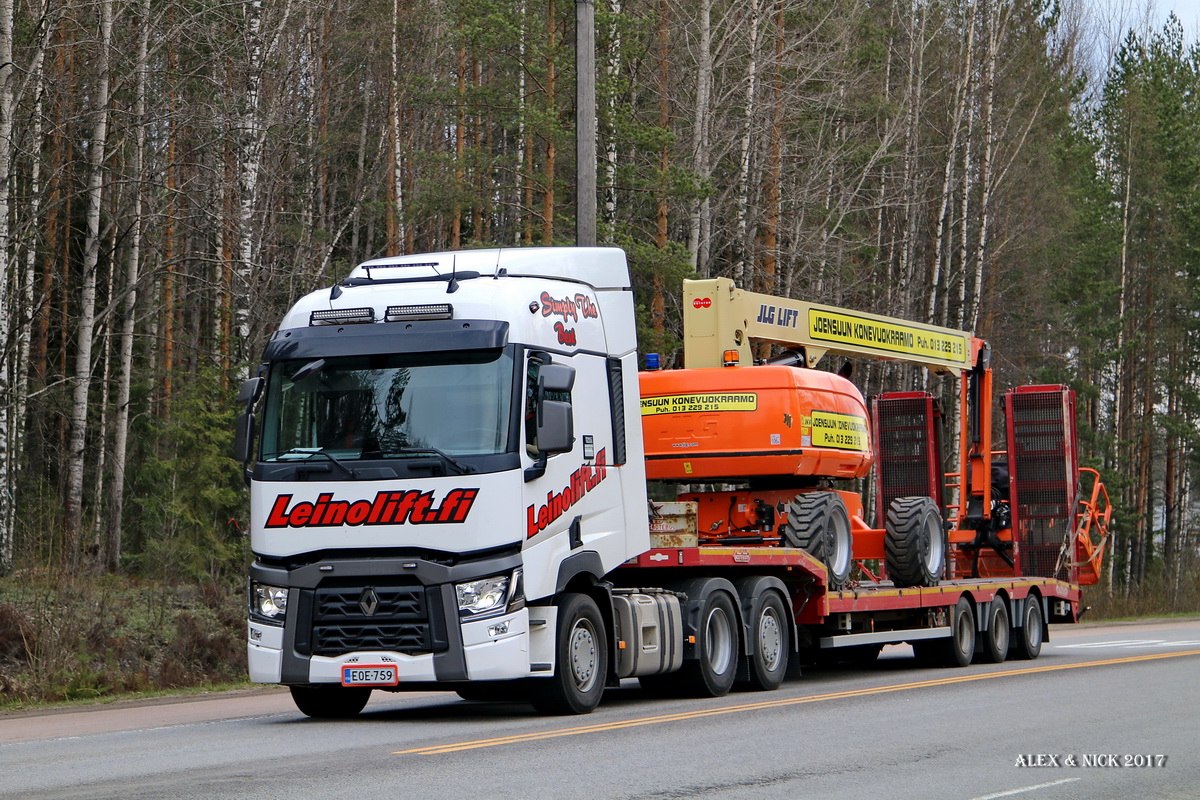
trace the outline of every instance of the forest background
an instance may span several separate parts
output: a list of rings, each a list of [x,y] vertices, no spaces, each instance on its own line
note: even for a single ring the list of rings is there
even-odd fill
[[[230,453],[236,388],[287,305],[302,293],[340,280],[359,260],[402,252],[574,242],[574,3],[556,0],[0,0],[0,623],[0,703],[240,680],[244,674],[245,487]],[[598,0],[596,7],[600,242],[626,248],[634,275],[642,350],[670,353],[678,346],[680,279],[724,275],[749,288],[975,331],[993,344],[998,386],[1067,382],[1078,390],[1084,463],[1100,468],[1118,509],[1103,583],[1088,598],[1108,614],[1200,610],[1197,522],[1200,290],[1200,54],[1174,16],[1156,27],[1124,7],[1099,11],[1074,0]],[[862,389],[944,387],[911,369],[867,364],[858,377]]]

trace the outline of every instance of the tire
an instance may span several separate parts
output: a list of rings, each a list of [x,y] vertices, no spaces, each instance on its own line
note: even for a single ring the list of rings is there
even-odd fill
[[[591,597],[581,594],[568,594],[563,597],[558,610],[556,663],[553,676],[548,679],[534,679],[529,683],[530,700],[538,713],[550,715],[574,715],[590,713],[599,705],[606,684],[608,665],[608,633],[598,606]]]
[[[348,719],[357,716],[367,704],[372,691],[369,687],[346,687],[336,684],[327,685],[291,686],[290,690],[294,703],[303,714],[313,719]]]
[[[788,671],[788,663],[791,652],[791,626],[786,604],[776,591],[766,591],[760,598],[749,630],[754,646],[754,653],[749,660],[749,676],[745,684],[746,688],[757,691],[770,691],[776,689],[783,683]]]
[[[474,702],[517,702],[527,700],[529,696],[527,684],[520,681],[482,681],[460,685],[455,691],[462,699]]]
[[[985,663],[1002,663],[1007,657],[1010,641],[1010,621],[1006,603],[1002,597],[996,596],[983,613],[988,614],[988,627],[980,644],[980,660]]]
[[[974,655],[976,627],[974,614],[970,602],[964,597],[960,597],[953,612],[952,629],[952,635],[949,639],[944,641],[946,658],[943,662],[947,667],[965,667],[970,665]]]
[[[722,697],[730,691],[735,681],[740,653],[738,631],[738,621],[732,597],[726,591],[714,590],[706,597],[698,619],[695,645],[698,657],[684,662],[679,674],[680,686],[687,695],[698,697]]]
[[[1026,660],[1036,659],[1040,654],[1045,637],[1045,625],[1040,598],[1034,594],[1030,594],[1023,604],[1023,625],[1018,628],[1013,628],[1010,646],[1010,656],[1015,659]]]
[[[781,529],[781,542],[787,546],[803,549],[821,561],[827,569],[829,588],[840,588],[848,580],[853,564],[851,530],[849,516],[841,497],[837,493],[821,491],[799,494],[789,505],[785,522]]]
[[[940,509],[932,499],[925,497],[903,497],[892,500],[885,522],[885,551],[888,576],[897,587],[937,586],[942,576],[946,557],[946,533]]]
[[[976,633],[975,620],[970,602],[964,597],[960,597],[952,611],[951,626],[951,636],[947,638],[919,640],[912,643],[914,654],[919,665],[924,666],[965,667],[969,665],[974,657]]]

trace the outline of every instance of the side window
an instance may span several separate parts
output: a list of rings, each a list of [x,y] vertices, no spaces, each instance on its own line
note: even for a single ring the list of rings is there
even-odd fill
[[[536,416],[537,408],[538,376],[543,362],[538,356],[531,356],[528,362],[525,395],[525,406],[524,419],[526,452],[535,459],[539,454],[537,443],[537,423]]]
[[[536,459],[551,454],[562,452],[562,443],[556,441],[548,445],[549,453],[544,452],[538,440],[538,424],[545,421],[538,418],[539,407],[543,414],[552,413],[560,422],[555,428],[555,438],[566,437],[566,449],[570,449],[572,423],[570,417],[571,392],[564,389],[572,384],[574,379],[574,370],[569,367],[552,366],[549,355],[542,353],[533,353],[528,360],[525,394],[525,441],[527,454]],[[543,387],[541,379],[544,367],[547,381],[551,386],[560,385],[559,389]]]

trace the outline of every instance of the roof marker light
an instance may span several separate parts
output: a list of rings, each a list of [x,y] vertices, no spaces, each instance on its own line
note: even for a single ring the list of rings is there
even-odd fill
[[[385,321],[390,322],[415,320],[448,319],[453,318],[453,308],[451,303],[430,303],[424,304],[393,306],[388,307],[385,314]]]
[[[339,325],[370,323],[375,321],[373,307],[363,308],[317,310],[310,313],[310,326]]]

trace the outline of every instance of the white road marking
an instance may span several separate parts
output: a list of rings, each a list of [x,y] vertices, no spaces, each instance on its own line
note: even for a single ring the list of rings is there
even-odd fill
[[[1060,785],[1080,780],[1080,778],[1068,778],[1060,780],[1036,785],[973,798],[970,800],[995,800],[1033,791]]]
[[[1058,645],[1054,645],[1055,649],[1085,649],[1153,647],[1193,647],[1200,645],[1200,641],[1196,640],[1173,641],[1163,640],[1150,640],[1140,639],[1138,640],[1119,640],[1099,642]]]

